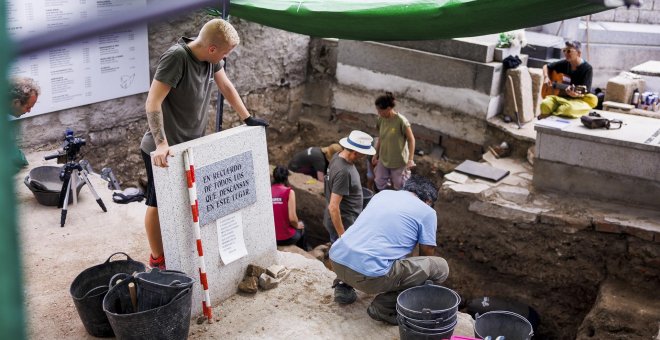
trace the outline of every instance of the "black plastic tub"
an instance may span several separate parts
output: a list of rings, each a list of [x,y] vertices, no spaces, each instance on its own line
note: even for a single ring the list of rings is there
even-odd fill
[[[162,306],[142,311],[135,312],[131,304],[130,295],[128,287],[129,283],[136,283],[139,287],[139,280],[131,276],[124,278],[121,282],[114,285],[106,295],[103,301],[103,309],[118,339],[133,340],[157,339],[162,340],[177,340],[186,339],[188,335],[191,317],[192,299],[192,288],[184,288],[168,302]],[[138,293],[138,302],[140,298]]]
[[[114,335],[113,331],[104,311],[103,312],[102,303],[104,298],[109,289],[108,283],[113,276],[119,273],[126,273],[129,275],[134,272],[144,272],[146,268],[144,264],[134,260],[125,253],[119,252],[111,255],[104,263],[88,268],[83,271],[75,278],[70,287],[70,293],[73,299],[75,307],[86,330],[90,335],[98,337],[110,337]],[[126,256],[126,260],[121,260],[111,261],[112,257],[118,254],[122,254]]]

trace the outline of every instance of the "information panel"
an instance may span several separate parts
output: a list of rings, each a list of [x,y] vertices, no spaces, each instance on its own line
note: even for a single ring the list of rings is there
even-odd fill
[[[256,202],[256,190],[254,178],[254,168],[251,150],[194,170],[196,183],[200,226],[213,222],[226,215],[243,208]]]
[[[136,94],[148,91],[149,84],[148,34],[146,23],[132,28],[124,28],[69,45],[60,46],[55,48],[19,58],[13,63],[9,71],[10,76],[21,76],[33,78],[41,88],[41,95],[30,113],[21,117],[27,117]],[[111,16],[130,10],[146,7],[146,0],[8,0],[7,5],[7,22],[9,34],[13,38],[18,38],[41,32],[50,32],[72,26],[77,23],[86,20]]]

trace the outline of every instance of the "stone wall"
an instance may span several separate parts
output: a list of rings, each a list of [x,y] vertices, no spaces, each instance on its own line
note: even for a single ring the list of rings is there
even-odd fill
[[[590,19],[592,21],[623,22],[621,23],[655,24],[660,24],[660,0],[645,0],[641,7],[629,7],[631,8],[621,7],[583,17],[584,20]]]
[[[111,167],[120,181],[134,186],[137,182],[136,173],[144,174],[139,148],[141,137],[148,128],[144,112],[146,93],[135,95],[23,119],[17,121],[22,136],[18,143],[24,150],[55,149],[59,147],[66,128],[71,128],[79,135],[87,139],[87,145],[82,149],[84,157],[89,160],[96,172],[105,167]],[[309,37],[274,29],[232,18],[231,22],[236,27],[242,40],[240,45],[227,57],[227,72],[249,109],[254,115],[276,120],[278,116],[300,111],[302,93],[306,76]],[[201,11],[173,19],[149,25],[149,56],[152,75],[160,55],[181,36],[195,36],[203,24],[212,18]],[[234,112],[227,106],[222,125],[226,128],[240,124]],[[211,118],[207,132],[214,132],[217,96],[213,95],[209,109]]]

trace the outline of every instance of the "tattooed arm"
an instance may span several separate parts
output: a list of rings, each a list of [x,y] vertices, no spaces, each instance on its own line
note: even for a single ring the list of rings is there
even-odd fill
[[[161,167],[167,167],[168,165],[167,157],[169,154],[169,147],[164,130],[164,123],[162,109],[162,103],[169,92],[171,88],[169,85],[154,79],[151,85],[146,102],[145,106],[148,124],[156,145],[156,149],[153,159],[153,165]]]

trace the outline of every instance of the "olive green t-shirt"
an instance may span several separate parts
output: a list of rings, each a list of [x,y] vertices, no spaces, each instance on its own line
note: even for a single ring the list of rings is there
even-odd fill
[[[383,118],[379,116],[377,123],[377,128],[379,132],[380,147],[378,151],[378,158],[386,168],[394,169],[402,167],[407,164],[409,153],[406,136],[406,129],[411,126],[407,119],[399,113],[395,113],[394,117],[388,118]]]
[[[215,64],[198,60],[187,45],[193,39],[182,37],[178,42],[167,50],[160,58],[153,78],[169,85],[171,89],[162,104],[164,128],[167,141],[170,146],[195,139],[203,136],[208,122],[208,105],[212,89],[217,88],[214,84],[214,74],[224,66],[223,62]],[[155,150],[156,146],[151,132],[147,131],[142,139],[141,148],[144,152],[149,153]]]

